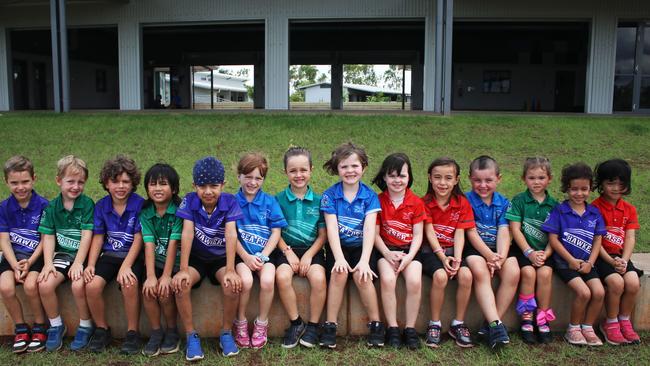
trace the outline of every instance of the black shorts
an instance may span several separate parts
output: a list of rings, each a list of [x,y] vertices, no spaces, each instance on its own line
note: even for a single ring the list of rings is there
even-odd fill
[[[403,253],[408,254],[410,250],[410,248],[403,248],[391,246],[387,246],[387,248],[391,251],[400,251]],[[376,253],[376,262],[377,264],[380,259],[385,258],[376,249],[372,249],[374,250],[372,251]],[[421,255],[421,251],[418,251],[413,259],[413,261],[417,261],[421,263],[422,263]],[[379,272],[375,272],[378,276],[379,276]],[[376,267],[378,270],[378,265]]]
[[[472,255],[482,256],[482,254],[477,250],[474,247],[471,243],[467,242],[464,248],[463,254],[462,257],[464,259]],[[509,249],[507,257],[515,257],[512,245]],[[493,252],[497,252],[495,251],[493,250]]]
[[[437,255],[432,252],[426,252],[421,254],[420,260],[422,264],[422,270],[423,274],[427,276],[432,277],[435,272],[440,269],[444,270],[444,266],[443,262],[439,259]],[[454,249],[453,247],[445,248],[445,256],[453,256]],[[461,267],[467,267],[467,264],[465,258],[462,258],[461,263]]]
[[[158,279],[162,276],[164,269],[163,267],[155,266],[155,274],[157,279]],[[173,277],[177,272],[178,274],[179,268],[175,266],[174,266],[171,273],[171,277]]]
[[[30,267],[29,272],[40,272],[44,266],[42,254]],[[0,262],[0,273],[4,273],[6,271],[13,271],[13,270],[7,260],[3,256]],[[23,259],[27,259],[30,257],[21,253],[16,253],[16,259],[19,261]]]
[[[357,265],[360,260],[362,254],[363,246],[353,247],[343,247],[342,245],[341,249],[343,253],[345,259],[348,263],[351,268],[353,268]],[[369,262],[370,269],[377,275],[377,262],[380,257],[377,252],[373,247],[370,257]],[[333,268],[336,260],[335,259],[330,248],[327,253],[326,260],[326,272],[329,276]]]
[[[280,250],[276,249],[274,252],[274,263],[277,269],[281,264],[289,264],[284,254]],[[311,265],[319,265],[325,268],[325,259],[324,252],[322,249],[316,253],[312,258]],[[305,253],[310,249],[308,248],[292,248],[292,250],[300,260]]]
[[[602,280],[613,274],[618,274],[613,266],[612,266],[603,260],[602,261],[599,257],[595,263],[595,267],[599,275]],[[642,277],[644,273],[643,271],[635,267],[631,260],[627,262],[626,272],[630,272],[632,271],[636,272],[639,277]]]
[[[225,267],[227,261],[226,256],[221,257],[217,257],[211,260],[207,260],[200,259],[196,257],[190,256],[188,266],[193,268],[199,273],[200,277],[199,281],[195,284],[194,284],[193,288],[199,288],[203,278],[208,277],[212,285],[220,285],[220,284],[216,277],[216,273],[223,267]]]
[[[95,274],[103,278],[107,284],[115,279],[124,260],[124,258],[109,256],[104,254],[100,256],[95,266]],[[137,279],[139,285],[142,283],[144,272],[144,264],[142,258],[138,257],[134,262],[131,269]]]
[[[565,283],[569,282],[575,278],[579,277],[583,279],[584,282],[594,279],[599,279],[598,272],[594,266],[589,273],[585,274],[580,273],[575,270],[567,268],[555,268],[554,271],[561,279]]]
[[[521,250],[517,245],[513,243],[511,247],[509,252],[509,256],[515,256],[517,260],[519,267],[522,268],[528,266],[533,266],[532,262],[525,256]],[[543,266],[554,268],[554,259],[551,257],[546,259]]]

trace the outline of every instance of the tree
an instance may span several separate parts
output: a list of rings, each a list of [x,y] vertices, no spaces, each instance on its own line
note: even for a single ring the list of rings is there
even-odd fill
[[[403,66],[401,65],[389,65],[389,69],[384,72],[383,77],[384,84],[390,89],[395,90],[401,90],[402,86]]]
[[[374,69],[373,65],[365,64],[347,64],[343,66],[344,83],[351,84],[377,86],[378,82],[378,79]]]
[[[297,66],[295,65],[290,67],[289,75],[290,82],[294,90],[301,86],[317,83],[316,82],[318,75],[318,69],[313,65],[301,65]]]

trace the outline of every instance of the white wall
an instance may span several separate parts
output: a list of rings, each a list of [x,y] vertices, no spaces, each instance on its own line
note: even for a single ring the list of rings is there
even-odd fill
[[[305,102],[312,103],[329,103],[331,99],[331,88],[321,88],[319,84],[318,86],[314,86],[309,88],[304,89],[305,93]]]

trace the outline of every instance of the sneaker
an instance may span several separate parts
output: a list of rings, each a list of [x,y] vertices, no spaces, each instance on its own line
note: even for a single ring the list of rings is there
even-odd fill
[[[415,328],[412,328],[408,327],[404,329],[404,343],[408,349],[412,350],[419,349],[421,346],[419,338]]]
[[[537,340],[534,333],[534,329],[532,320],[528,319],[522,319],[521,321],[520,334],[523,341],[528,344],[535,344]]]
[[[21,353],[26,351],[29,345],[30,339],[31,339],[29,327],[26,323],[22,323],[20,324],[16,324],[14,342],[12,351],[15,353]]]
[[[305,323],[301,321],[299,325],[294,325],[292,324],[286,329],[282,345],[283,348],[292,348],[298,345],[301,337],[304,333],[306,329]]]
[[[474,346],[469,328],[467,327],[465,323],[461,323],[454,326],[450,326],[448,333],[451,338],[455,340],[455,343],[459,346],[463,348],[469,348]]]
[[[436,348],[440,345],[441,339],[441,328],[439,325],[433,324],[429,324],[427,331],[426,336],[425,344],[429,347]]]
[[[306,347],[311,348],[319,344],[318,326],[311,324],[307,324],[305,330],[305,331],[299,341],[301,345]]]
[[[385,337],[385,343],[392,347],[399,348],[402,344],[400,331],[398,327],[388,327],[386,330]]]
[[[582,328],[581,331],[587,343],[587,345],[592,346],[602,346],[603,344],[599,337],[595,334],[593,327],[588,327],[590,328]]]
[[[266,324],[261,324],[257,319],[255,320],[251,340],[251,346],[255,349],[259,349],[263,347],[267,344],[268,320]]]
[[[248,324],[246,320],[240,321],[236,319],[233,323],[234,327],[235,340],[238,347],[241,348],[251,348],[251,343],[250,338],[248,330]]]
[[[186,354],[185,359],[188,361],[195,361],[200,360],[204,358],[204,354],[202,350],[199,335],[195,332],[194,332],[187,335],[186,350]]]
[[[164,337],[164,333],[162,329],[157,329],[151,331],[150,337],[148,341],[145,345],[142,351],[142,354],[149,357],[157,356],[160,352],[160,348]]]
[[[67,330],[65,325],[56,326],[50,327],[47,331],[47,337],[46,348],[48,352],[55,351],[59,350],[62,346],[64,336]]]
[[[222,348],[222,355],[225,357],[235,356],[239,353],[239,349],[237,347],[235,340],[232,335],[231,331],[222,331],[219,339],[220,345],[221,350]]]
[[[372,321],[368,323],[369,333],[367,340],[367,345],[370,347],[384,347],[384,342],[385,328],[383,323],[379,321]]]
[[[564,338],[569,344],[576,345],[585,345],[588,343],[587,342],[580,328],[579,327],[575,328],[573,328],[569,327],[566,332],[564,336]]]
[[[493,349],[497,349],[509,343],[509,338],[506,327],[503,323],[499,321],[495,321],[490,324],[489,328],[488,339],[488,343],[489,347]]]
[[[73,340],[70,345],[70,349],[73,351],[78,351],[84,348],[88,345],[93,334],[95,329],[94,326],[89,327],[79,326],[78,325],[75,336]]]
[[[31,341],[27,347],[26,351],[31,353],[36,352],[43,350],[46,346],[47,341],[48,337],[46,333],[47,326],[45,324],[41,324],[35,323],[32,328],[32,334]]]
[[[89,343],[88,347],[90,351],[96,353],[104,351],[107,346],[111,343],[112,339],[110,329],[98,327],[95,331]]]
[[[124,342],[123,342],[120,350],[122,354],[132,355],[136,354],[140,352],[141,344],[140,335],[137,331],[129,330],[126,334]]]
[[[489,335],[489,326],[487,322],[484,322],[477,332],[477,338],[481,341],[487,340],[487,339]]]
[[[164,335],[164,338],[161,344],[160,349],[161,354],[167,354],[176,353],[180,348],[180,337],[176,329],[177,328],[170,329],[168,328]]]
[[[599,324],[599,328],[605,339],[608,344],[615,345],[627,344],[628,342],[621,332],[621,328],[619,322],[610,323],[605,320]]]
[[[337,324],[330,322],[325,322],[322,327],[323,331],[320,340],[319,345],[323,347],[332,348],[330,349],[336,348],[336,338]]]
[[[632,324],[630,320],[619,320],[620,328],[620,330],[623,336],[629,343],[634,344],[640,344],[640,338],[638,334],[634,331]]]

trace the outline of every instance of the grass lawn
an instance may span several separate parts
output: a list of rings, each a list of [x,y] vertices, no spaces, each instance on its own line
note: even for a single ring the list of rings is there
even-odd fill
[[[503,177],[499,190],[509,198],[526,188],[520,180],[523,159],[528,156],[543,155],[550,158],[556,176],[550,187],[551,194],[560,199],[559,172],[565,164],[582,161],[592,166],[604,159],[619,157],[628,160],[633,168],[633,191],[628,200],[637,207],[641,224],[636,251],[650,252],[648,221],[650,208],[650,117],[615,117],[463,114],[447,117],[410,114],[356,115],[336,113],[325,114],[273,113],[88,113],[78,112],[65,114],[41,113],[0,113],[0,158],[3,162],[13,154],[24,154],[34,161],[38,177],[37,192],[51,199],[59,192],[54,180],[57,159],[67,154],[74,154],[86,160],[91,170],[85,192],[96,201],[105,194],[98,182],[98,174],[103,161],[118,153],[128,154],[135,159],[143,172],[155,162],[163,161],[174,165],[181,175],[181,190],[183,194],[191,189],[191,169],[195,160],[207,155],[216,155],[227,167],[227,191],[236,192],[235,166],[240,155],[248,151],[261,151],[269,157],[271,166],[264,188],[268,193],[276,193],[287,185],[282,168],[282,154],[292,144],[311,148],[315,168],[311,184],[319,193],[336,181],[336,177],[328,176],[321,167],[336,145],[350,140],[365,147],[370,157],[370,164],[364,180],[369,183],[385,156],[392,152],[403,151],[412,159],[415,182],[413,190],[420,195],[426,192],[426,169],[433,159],[440,156],[452,156],[461,164],[462,188],[468,190],[467,168],[471,160],[482,153],[496,157],[501,166]],[[8,195],[7,186],[1,185],[0,198]],[[144,189],[139,187],[138,192],[144,196]]]

